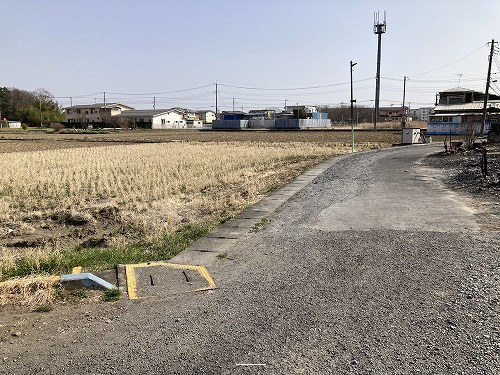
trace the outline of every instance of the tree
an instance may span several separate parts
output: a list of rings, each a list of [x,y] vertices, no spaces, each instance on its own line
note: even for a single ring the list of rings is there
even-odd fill
[[[127,129],[132,128],[136,125],[133,119],[124,117],[112,116],[106,123],[107,125],[112,127],[115,128]]]
[[[3,118],[14,120],[18,120],[30,126],[40,126],[41,123],[46,125],[53,122],[63,122],[65,119],[61,108],[51,93],[44,89],[38,89],[33,92],[22,90],[15,88],[10,88],[2,87],[0,90],[0,110]]]
[[[295,119],[306,119],[307,117],[307,115],[304,109],[302,108],[298,108],[300,109],[295,109],[293,110],[293,114]]]
[[[333,123],[342,124],[350,124],[350,105],[344,104],[340,105],[335,107],[327,106],[317,106],[319,112],[328,113],[328,117]],[[372,122],[374,110],[372,107],[354,105],[355,122],[359,119],[360,123]]]

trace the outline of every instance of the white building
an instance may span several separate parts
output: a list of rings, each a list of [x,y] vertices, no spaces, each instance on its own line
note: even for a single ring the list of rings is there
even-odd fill
[[[433,112],[433,108],[429,107],[424,107],[416,109],[411,109],[410,113],[411,117],[415,118],[417,120],[427,122],[429,121],[429,116],[434,113]]]
[[[203,111],[196,111],[196,113],[198,117],[199,120],[204,121],[202,122],[206,124],[210,124],[213,122],[212,121],[216,120],[216,115],[214,111],[210,110],[205,110]]]
[[[22,125],[20,121],[9,121],[5,119],[2,121],[0,121],[0,128],[4,127],[9,128],[21,128],[22,126]]]
[[[305,110],[303,111],[307,114],[311,114],[317,112],[317,110],[315,106],[311,105],[290,105],[285,108],[287,112],[293,112],[293,110]]]
[[[131,110],[125,111],[115,117],[118,119],[124,118],[133,120],[135,126],[153,129],[180,129],[187,128],[187,121],[184,117],[183,111],[179,109],[160,109],[156,110]]]

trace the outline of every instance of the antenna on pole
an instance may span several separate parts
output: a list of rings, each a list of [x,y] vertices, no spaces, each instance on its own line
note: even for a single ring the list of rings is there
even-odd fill
[[[378,35],[378,41],[377,64],[376,85],[375,102],[374,128],[375,129],[377,128],[377,124],[379,113],[380,89],[380,72],[381,50],[381,38],[382,34],[386,32],[386,11],[384,11],[384,18],[383,23],[380,19],[380,12],[374,13],[374,25],[373,29],[375,34]]]

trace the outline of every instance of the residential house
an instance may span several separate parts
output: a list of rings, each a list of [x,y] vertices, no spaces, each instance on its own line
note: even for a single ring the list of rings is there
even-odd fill
[[[177,108],[170,109],[144,110],[132,110],[124,111],[115,117],[118,119],[131,119],[136,127],[154,129],[180,129],[187,128],[187,121],[184,117],[184,111]]]
[[[85,105],[77,105],[64,108],[67,125],[77,124],[92,125],[96,124],[97,125],[102,124],[109,120],[113,116],[117,115],[125,111],[134,109],[135,108],[119,103],[95,103],[97,104]]]
[[[411,119],[409,116],[408,107],[403,107],[379,107],[378,120],[380,122],[401,122]]]
[[[246,113],[242,111],[223,111],[221,114],[222,119],[225,120],[231,120],[229,121],[236,120],[245,120],[249,118],[249,115]]]
[[[317,110],[315,106],[311,105],[298,105],[292,106],[294,105],[290,106],[286,106],[285,108],[286,112],[294,113],[292,112],[295,110],[299,110],[297,111],[303,110],[307,115],[317,112]]]
[[[184,120],[186,121],[186,127],[189,128],[199,128],[203,127],[203,121],[199,119],[199,115],[195,111],[183,108],[175,107],[171,110],[176,110],[180,112],[182,112]]]
[[[212,121],[216,120],[216,115],[214,111],[210,110],[205,110],[201,111],[196,111],[199,120],[203,121],[204,124],[210,124],[213,122]]]
[[[238,111],[230,112],[222,112],[223,120],[215,120],[212,124],[212,129],[243,129],[247,128],[276,129],[294,129],[317,128],[323,128],[331,126],[331,122],[327,117],[327,113],[320,113],[316,111],[316,107],[312,106],[297,106],[287,106],[288,112],[277,113],[273,110],[269,109],[251,110],[247,113]],[[305,119],[297,118],[298,112],[303,112]]]
[[[429,116],[429,120],[427,134],[462,134],[471,126],[475,127],[477,133],[479,133],[481,128],[483,116],[485,94],[477,91],[458,87],[440,92],[439,93],[439,101],[434,109],[434,113]],[[484,133],[487,133],[491,124],[500,123],[500,96],[496,95],[489,95],[488,99],[487,114],[487,121],[484,128]]]

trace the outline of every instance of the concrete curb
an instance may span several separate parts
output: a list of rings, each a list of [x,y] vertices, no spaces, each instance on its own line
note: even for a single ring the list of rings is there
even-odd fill
[[[203,238],[195,242],[188,248],[173,258],[168,261],[173,263],[198,265],[208,267],[217,262],[217,255],[225,253],[237,243],[249,235],[252,229],[256,228],[264,220],[285,203],[333,165],[347,157],[353,156],[351,154],[344,154],[346,155],[335,156],[316,165],[300,175],[290,182],[246,209],[236,216],[216,228]],[[377,150],[367,152],[376,152]]]

